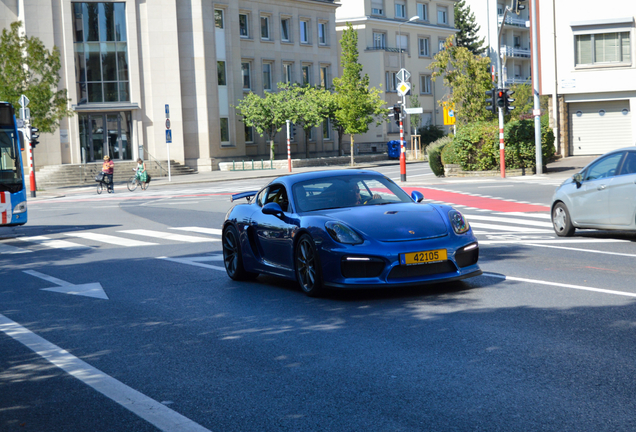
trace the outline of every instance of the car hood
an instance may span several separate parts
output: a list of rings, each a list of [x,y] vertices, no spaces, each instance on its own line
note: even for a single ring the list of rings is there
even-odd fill
[[[439,237],[449,234],[446,223],[433,206],[426,204],[408,204],[373,205],[347,208],[326,210],[317,213],[332,219],[340,220],[366,236],[380,241],[389,242],[417,240]]]

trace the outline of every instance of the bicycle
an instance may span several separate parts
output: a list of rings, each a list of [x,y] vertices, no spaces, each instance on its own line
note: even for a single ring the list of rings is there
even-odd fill
[[[97,190],[97,194],[101,194],[104,189],[108,190],[108,193],[112,192],[108,189],[109,183],[109,177],[105,175],[103,175],[100,180],[95,180],[98,181],[96,189]]]
[[[128,180],[127,185],[128,190],[132,192],[133,191],[139,186],[142,186],[142,189],[145,190],[147,189],[149,183],[147,181],[145,184],[140,181],[138,177],[135,175]],[[136,172],[136,168],[132,170]]]

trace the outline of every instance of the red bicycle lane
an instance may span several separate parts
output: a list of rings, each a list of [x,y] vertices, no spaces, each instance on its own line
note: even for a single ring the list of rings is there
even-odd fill
[[[551,207],[542,205],[522,203],[501,199],[484,197],[461,193],[421,187],[405,187],[404,190],[409,194],[415,190],[421,192],[427,200],[441,201],[453,205],[461,205],[474,208],[502,212],[549,212]]]

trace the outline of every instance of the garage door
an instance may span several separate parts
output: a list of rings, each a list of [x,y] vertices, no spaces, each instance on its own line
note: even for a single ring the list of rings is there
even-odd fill
[[[571,132],[570,136],[571,150],[571,155],[596,155],[603,154],[611,150],[633,145],[631,125],[631,112],[628,99],[623,101],[613,101],[582,103],[569,103]]]

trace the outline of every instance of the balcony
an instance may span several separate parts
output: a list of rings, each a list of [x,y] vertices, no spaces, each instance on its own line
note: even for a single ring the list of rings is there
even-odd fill
[[[511,16],[509,13],[506,18],[505,24],[509,26],[511,26],[523,28],[529,28],[526,25],[527,20],[516,16]],[[501,24],[503,18],[503,15],[498,15],[498,25],[502,25]]]
[[[531,77],[527,77],[523,78],[519,76],[515,76],[514,78],[510,78],[510,77],[506,79],[506,85],[515,84],[523,84],[532,85],[532,79]]]
[[[500,51],[500,55],[510,58],[524,58],[531,59],[531,50],[528,48],[523,48],[515,46],[515,47],[508,46],[502,45]]]
[[[381,51],[399,53],[401,49],[397,48],[391,48],[384,46],[373,46],[371,47],[367,47],[366,51]],[[407,52],[407,50],[403,48],[401,51],[403,52]]]

